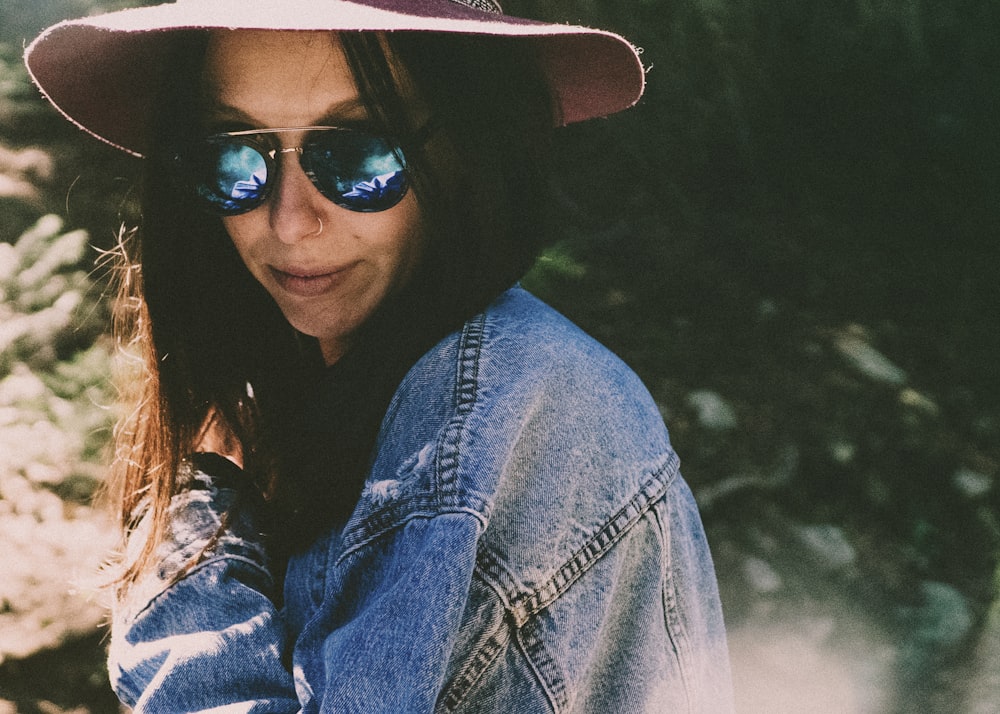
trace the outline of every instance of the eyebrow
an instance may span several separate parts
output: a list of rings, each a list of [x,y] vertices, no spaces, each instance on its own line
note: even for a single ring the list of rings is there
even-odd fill
[[[264,128],[263,123],[254,118],[251,114],[244,110],[210,97],[205,99],[202,113],[205,124],[212,127],[231,126],[239,125],[249,128]],[[356,96],[330,105],[323,114],[309,125],[341,125],[345,123],[355,125],[368,120],[368,112],[360,97]]]

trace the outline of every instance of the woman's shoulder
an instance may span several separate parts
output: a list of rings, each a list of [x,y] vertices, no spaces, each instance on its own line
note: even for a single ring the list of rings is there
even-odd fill
[[[518,287],[505,292],[477,319],[482,327],[483,335],[481,360],[495,360],[502,364],[504,360],[521,360],[521,367],[513,374],[536,373],[551,375],[572,373],[581,378],[592,376],[618,377],[627,382],[638,381],[631,369],[607,348],[589,335],[565,316],[523,288]]]
[[[661,421],[659,413],[641,380],[622,360],[563,315],[523,288],[514,287],[500,295],[486,310],[468,320],[461,329],[447,336],[417,361],[398,389],[389,414],[406,409],[408,403],[417,402],[425,419],[432,404],[448,413],[439,415],[450,419],[453,411],[468,412],[490,409],[495,403],[510,408],[529,405],[547,397],[560,399],[564,415],[574,408],[600,407],[605,412],[626,405],[643,405],[647,412],[633,414],[630,419]]]
[[[451,416],[435,443],[435,463],[440,482],[478,509],[488,526],[481,548],[503,565],[498,571],[516,573],[520,582],[551,577],[561,566],[571,567],[580,549],[615,540],[611,534],[630,530],[679,477],[679,464],[658,407],[636,374],[619,358],[554,309],[524,290],[514,289],[501,296],[487,311],[470,321],[445,349],[454,366]]]
[[[656,500],[677,474],[678,464],[658,408],[638,377],[618,358],[553,309],[525,291],[515,287],[425,354],[403,379],[386,414],[356,520],[357,532],[346,538],[347,544],[363,541],[416,515],[428,516],[461,511],[493,525],[494,536],[511,513],[531,513],[549,523],[583,521],[603,523],[617,513],[632,512],[631,504]],[[525,535],[500,540],[521,543],[534,552],[533,540]],[[553,555],[564,556],[562,547],[553,549]]]
[[[620,358],[563,315],[526,290],[515,288],[505,293],[484,313],[466,327],[467,332],[480,332],[475,338],[475,376],[481,400],[497,399],[538,401],[548,399],[558,399],[560,413],[568,417],[576,410],[598,410],[606,417],[613,416],[619,421],[634,426],[638,423],[662,421],[659,412],[642,381]]]
[[[559,459],[545,457],[570,469],[589,463],[588,470],[646,473],[674,457],[659,409],[641,381],[624,362],[554,309],[521,288],[513,288],[499,297],[487,310],[468,321],[462,329],[439,343],[416,364],[401,384],[388,413],[382,435],[394,443],[382,445],[406,449],[434,443],[437,454],[454,454],[456,458],[436,461],[454,470],[458,480],[481,492],[491,493],[498,485],[487,481],[504,470],[503,462],[528,449],[562,454]]]
[[[539,467],[557,479],[571,475],[576,480],[615,478],[624,489],[634,488],[652,471],[675,459],[659,408],[638,376],[616,355],[554,309],[522,289],[508,291],[481,317],[482,335],[474,371],[466,375],[475,379],[476,399],[472,414],[480,418],[469,427],[472,433],[484,428],[502,442],[491,447],[509,446],[513,453],[548,454]]]

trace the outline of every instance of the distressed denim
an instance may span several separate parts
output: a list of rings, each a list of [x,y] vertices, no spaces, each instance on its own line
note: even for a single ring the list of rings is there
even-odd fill
[[[183,565],[210,542],[235,491],[209,468],[192,469],[189,488],[173,499],[171,535],[158,555],[161,565],[114,607],[109,664],[113,684],[122,700],[139,712],[591,712],[598,714],[673,712],[723,713],[733,711],[727,650],[713,567],[701,523],[657,407],[635,375],[614,356],[537,299],[516,287],[421,358],[401,383],[384,418],[364,491],[351,516],[289,562],[280,603],[250,517],[238,518],[192,571],[177,579]]]

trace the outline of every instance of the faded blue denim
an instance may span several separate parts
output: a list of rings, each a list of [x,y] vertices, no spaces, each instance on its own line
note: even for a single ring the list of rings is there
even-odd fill
[[[248,518],[237,521],[197,568],[170,586],[173,576],[213,535],[234,492],[209,475],[192,468],[190,489],[174,498],[174,530],[160,555],[163,566],[114,609],[109,671],[120,698],[139,712],[590,712],[604,714],[643,712],[698,712],[717,714],[732,711],[728,657],[713,567],[694,501],[681,476],[658,409],[635,375],[608,351],[531,295],[517,287],[424,356],[406,376],[386,413],[365,490],[351,518],[290,562],[280,611],[276,606],[273,580]]]

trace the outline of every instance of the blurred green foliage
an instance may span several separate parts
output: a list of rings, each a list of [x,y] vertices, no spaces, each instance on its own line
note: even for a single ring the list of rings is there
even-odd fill
[[[1000,372],[991,365],[1000,348],[1000,332],[983,322],[1000,307],[1000,282],[996,275],[1000,221],[1000,129],[995,107],[1000,105],[1000,5],[990,0],[904,0],[892,3],[855,0],[643,0],[629,4],[576,0],[507,0],[508,11],[617,29],[643,49],[649,88],[639,107],[607,122],[593,122],[566,130],[568,192],[591,214],[611,220],[623,210],[657,217],[663,245],[643,244],[637,262],[678,286],[664,294],[663,308],[670,311],[692,291],[721,307],[731,307],[710,292],[732,290],[740,301],[756,295],[790,299],[831,319],[893,320],[919,330],[919,339],[941,342],[940,351],[914,369],[957,371],[976,388],[1000,397]],[[705,283],[689,272],[703,269],[698,257],[710,258],[737,288]],[[591,253],[591,262],[601,262],[609,252],[634,250],[628,239]]]

